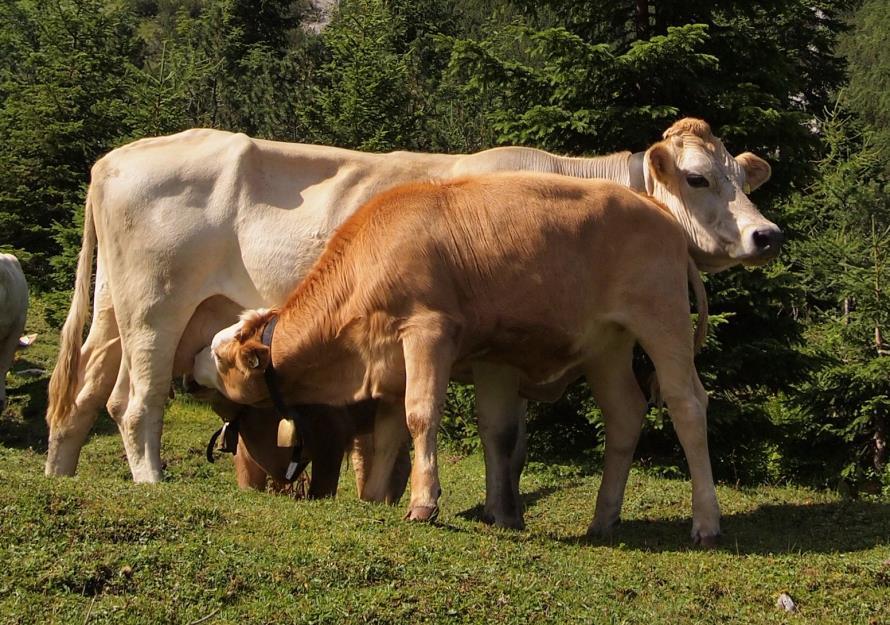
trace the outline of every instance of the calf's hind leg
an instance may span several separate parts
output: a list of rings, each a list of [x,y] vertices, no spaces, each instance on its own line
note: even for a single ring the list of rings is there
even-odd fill
[[[665,314],[657,321],[647,325],[655,331],[639,333],[640,343],[654,363],[661,393],[668,407],[671,419],[685,454],[691,475],[693,492],[692,500],[693,516],[692,538],[694,542],[707,546],[715,545],[720,532],[720,515],[708,451],[706,410],[707,406],[707,395],[701,383],[694,365],[691,324],[687,310],[688,303],[684,302],[683,306],[678,306],[674,315]]]
[[[586,377],[596,402],[602,411],[605,425],[605,451],[603,475],[597,498],[594,518],[588,529],[588,535],[607,536],[619,519],[629,471],[645,414],[647,403],[634,375],[632,364],[634,340],[630,335],[625,334],[613,342],[609,349],[601,353],[589,363],[586,369]]]

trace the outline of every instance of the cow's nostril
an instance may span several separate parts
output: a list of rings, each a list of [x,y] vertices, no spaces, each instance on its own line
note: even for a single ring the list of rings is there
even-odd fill
[[[777,228],[770,228],[768,229],[761,229],[754,232],[752,236],[755,245],[758,251],[774,251],[778,250],[784,240],[784,234]]]

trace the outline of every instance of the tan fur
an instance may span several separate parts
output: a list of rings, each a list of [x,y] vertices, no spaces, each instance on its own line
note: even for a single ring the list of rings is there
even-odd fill
[[[703,120],[696,118],[688,117],[677,121],[663,133],[663,138],[666,139],[684,134],[692,134],[697,136],[707,142],[712,142],[714,138],[709,124]]]

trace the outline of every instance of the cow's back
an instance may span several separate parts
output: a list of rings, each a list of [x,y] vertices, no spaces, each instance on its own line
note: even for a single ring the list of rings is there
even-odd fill
[[[179,272],[205,271],[213,291],[239,294],[242,306],[278,304],[312,265],[334,229],[377,191],[421,175],[437,177],[447,171],[457,157],[408,153],[370,154],[323,146],[266,141],[218,130],[196,129],[165,137],[142,139],[112,151],[93,166],[92,193],[101,255],[110,257],[107,266],[125,266],[129,259],[157,259],[157,267],[172,276]]]

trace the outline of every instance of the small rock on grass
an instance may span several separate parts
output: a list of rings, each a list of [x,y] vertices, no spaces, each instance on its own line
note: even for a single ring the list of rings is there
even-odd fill
[[[788,594],[783,592],[778,597],[776,603],[776,607],[783,608],[786,612],[790,612],[792,613],[797,611],[797,607],[792,599]]]

